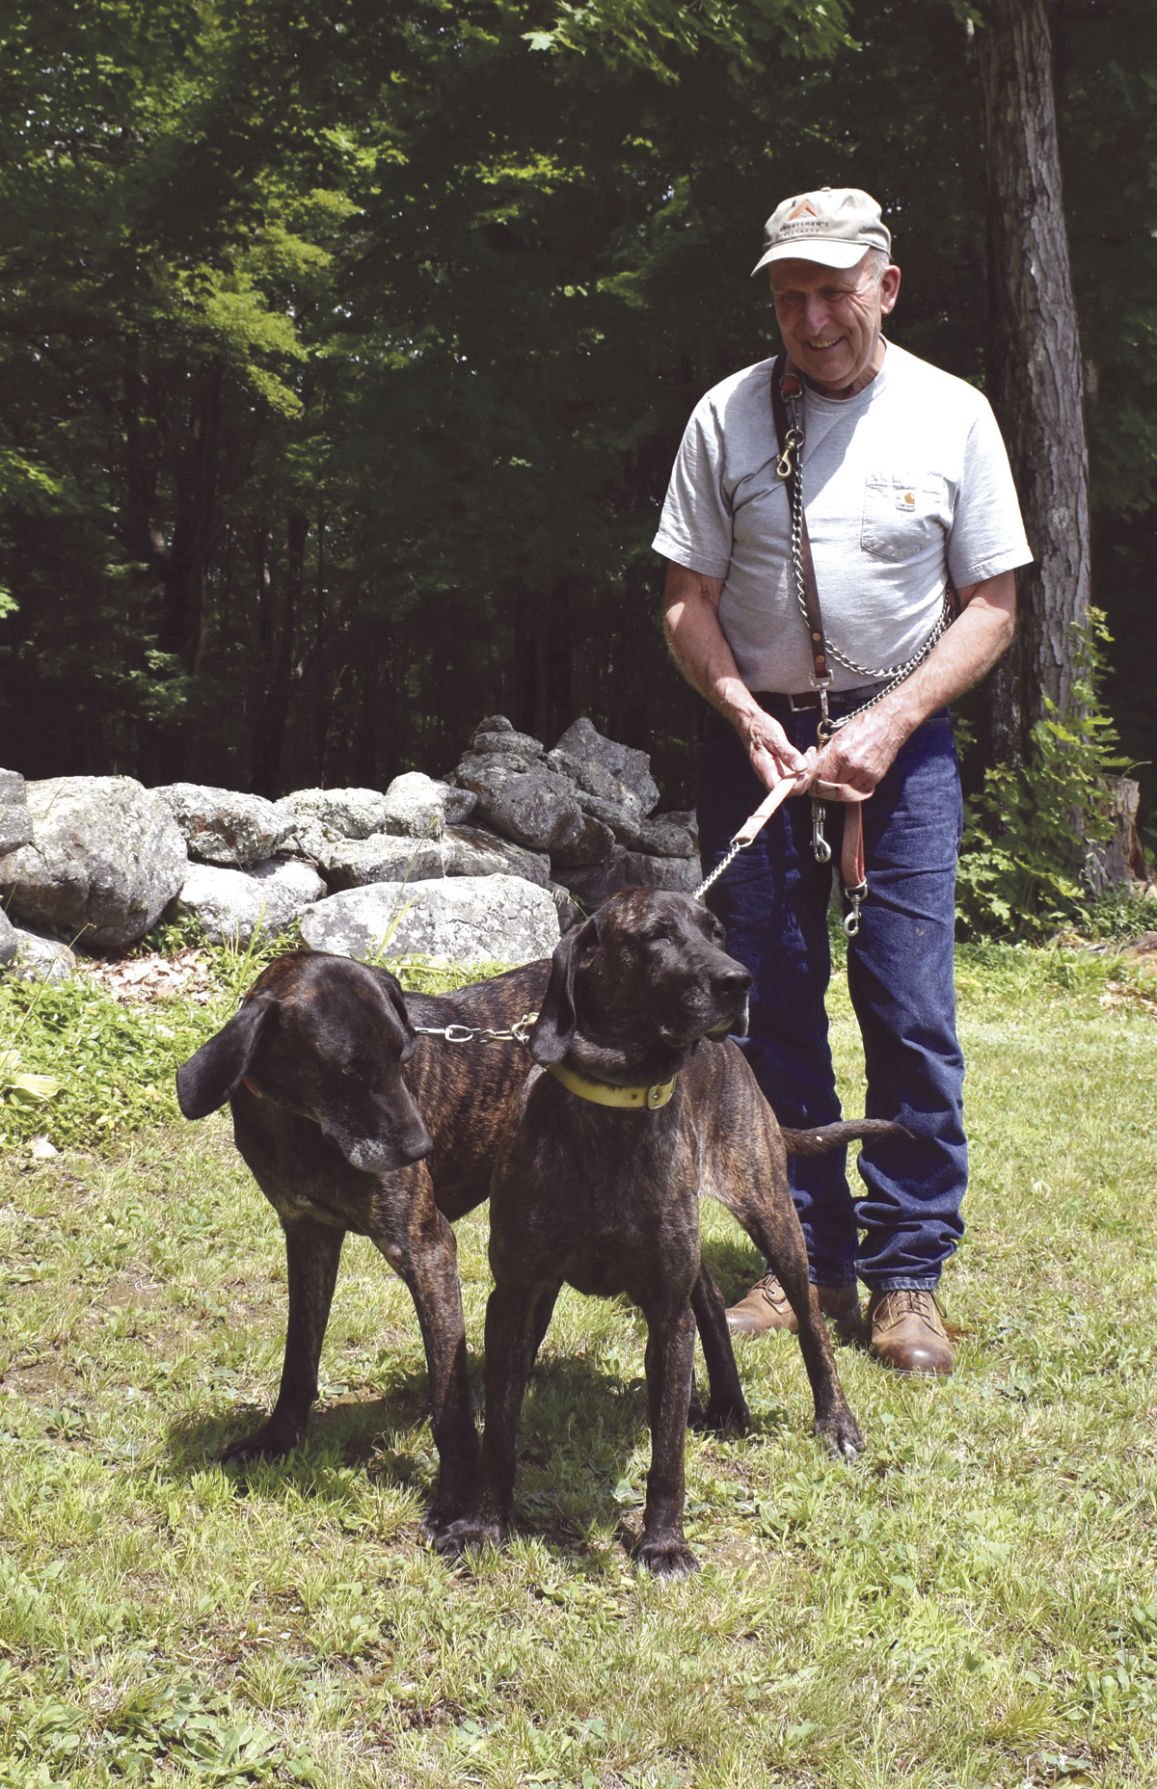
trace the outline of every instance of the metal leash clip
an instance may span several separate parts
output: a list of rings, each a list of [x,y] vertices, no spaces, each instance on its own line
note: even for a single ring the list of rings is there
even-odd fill
[[[791,478],[794,470],[793,459],[803,445],[804,439],[803,431],[798,426],[792,426],[786,432],[782,450],[776,459],[776,474],[780,479],[785,481]]]
[[[861,906],[868,893],[868,885],[865,881],[856,886],[845,890],[851,908],[843,919],[843,928],[847,937],[853,939],[858,936],[861,926]]]

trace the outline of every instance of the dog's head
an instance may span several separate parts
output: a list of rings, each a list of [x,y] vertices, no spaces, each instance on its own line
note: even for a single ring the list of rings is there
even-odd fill
[[[244,1082],[251,1094],[312,1121],[353,1167],[366,1172],[386,1172],[419,1160],[430,1153],[432,1141],[401,1071],[417,1044],[399,984],[388,972],[325,953],[297,952],[276,959],[257,980],[232,1019],[177,1071],[177,1094],[182,1113],[191,1120],[203,1117],[237,1095]]]
[[[529,1041],[533,1060],[545,1065],[562,1060],[577,1032],[631,1050],[661,1046],[678,1053],[707,1038],[717,1039],[746,1029],[747,996],[751,981],[750,973],[724,950],[724,930],[713,914],[689,896],[657,890],[627,889],[607,899],[587,921],[564,937],[554,952],[548,989]]]

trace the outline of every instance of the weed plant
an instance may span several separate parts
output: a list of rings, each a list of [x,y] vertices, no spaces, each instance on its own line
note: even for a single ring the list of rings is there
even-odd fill
[[[366,1241],[349,1239],[323,1359],[320,1403],[307,1445],[280,1464],[223,1470],[218,1455],[268,1407],[280,1368],[286,1289],[278,1223],[233,1150],[227,1116],[182,1125],[171,1099],[172,1071],[237,998],[225,963],[217,1005],[114,1015],[91,987],[51,990],[24,1025],[25,1059],[70,1083],[34,1113],[62,1153],[34,1161],[9,1101],[0,1185],[0,1786],[254,1784],[340,1789],[897,1789],[1036,1789],[1063,1783],[1134,1789],[1157,1782],[1157,1252],[1155,1248],[1157,1026],[1153,1002],[1107,958],[990,946],[962,952],[959,977],[973,1153],[968,1236],[943,1286],[960,1368],[944,1385],[897,1379],[841,1348],[840,1371],[868,1441],[858,1465],[831,1461],[810,1437],[807,1383],[792,1339],[744,1343],[738,1361],[755,1420],[748,1438],[689,1438],[687,1527],[703,1571],[667,1587],[635,1571],[621,1537],[637,1529],[648,1455],[642,1321],[627,1305],[562,1295],[522,1424],[517,1534],[507,1551],[452,1566],[422,1545],[418,1523],[434,1477],[421,1343],[408,1293]],[[472,1368],[477,1384],[488,1277],[484,1212],[457,1226]],[[725,1213],[706,1208],[705,1252],[729,1296],[748,1285],[760,1265]],[[847,1110],[862,1111],[856,1033],[836,979],[833,1032]],[[6,986],[2,1018],[28,1011],[27,995]]]

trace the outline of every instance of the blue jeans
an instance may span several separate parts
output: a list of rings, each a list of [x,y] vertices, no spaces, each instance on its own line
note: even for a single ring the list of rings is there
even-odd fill
[[[848,987],[862,1036],[867,1080],[867,1116],[900,1120],[913,1134],[906,1139],[867,1142],[858,1157],[864,1192],[853,1200],[846,1175],[846,1153],[790,1161],[792,1191],[806,1238],[812,1280],[831,1288],[854,1284],[857,1275],[873,1290],[934,1287],[963,1233],[961,1205],[968,1175],[962,1109],[963,1061],[956,1034],[953,972],[956,868],[962,825],[962,805],[950,716],[944,710],[928,719],[906,743],[862,812],[869,895],[862,907],[860,932],[848,947]],[[817,864],[811,849],[811,800],[792,797],[714,886],[707,900],[727,928],[730,951],[753,973],[749,1036],[743,1045],[758,1080],[781,1122],[794,1128],[823,1124],[841,1116],[830,1052],[825,997],[831,971],[827,916],[833,868]],[[710,712],[698,750],[697,802],[704,872],[712,868],[764,793],[733,730]],[[815,743],[817,712],[790,713],[785,699],[760,698],[801,750]],[[844,808],[828,804],[826,833],[838,865]]]

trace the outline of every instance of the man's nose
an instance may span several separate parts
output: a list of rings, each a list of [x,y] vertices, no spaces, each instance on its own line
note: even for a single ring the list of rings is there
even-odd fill
[[[830,321],[830,311],[825,301],[817,296],[808,296],[804,303],[803,325],[805,334],[810,337],[823,337]]]

